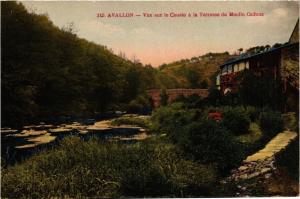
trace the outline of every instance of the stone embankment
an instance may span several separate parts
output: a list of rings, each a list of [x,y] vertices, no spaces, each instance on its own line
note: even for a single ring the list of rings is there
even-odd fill
[[[232,174],[225,180],[221,183],[234,182],[238,183],[238,182],[255,178],[262,178],[267,179],[271,177],[273,172],[276,170],[275,161],[275,155],[280,151],[286,148],[292,140],[293,140],[297,137],[297,133],[289,131],[284,131],[284,132],[277,134],[271,141],[267,143],[265,147],[256,153],[247,157],[243,162],[243,163],[240,167],[236,169],[231,172]],[[247,192],[247,187],[239,185],[236,187],[241,191],[237,192],[237,196],[242,196],[243,192]]]

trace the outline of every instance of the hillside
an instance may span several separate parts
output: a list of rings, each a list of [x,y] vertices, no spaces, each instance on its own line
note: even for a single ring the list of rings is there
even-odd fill
[[[229,54],[227,51],[223,53],[208,53],[204,55],[198,57],[194,57],[190,59],[185,59],[167,64],[161,65],[160,70],[168,76],[174,78],[178,83],[179,87],[187,87],[185,88],[194,87],[202,87],[213,86],[215,82],[215,78],[218,71],[218,66],[234,56]]]
[[[127,109],[122,105],[127,104],[144,93],[146,89],[166,87],[174,87],[175,81],[153,67],[136,63],[118,56],[104,46],[80,38],[74,33],[72,25],[60,28],[54,25],[47,16],[28,12],[20,2],[1,2],[1,6],[2,58],[1,90],[2,94],[2,125],[12,125],[44,120],[55,119],[61,116],[92,117],[99,113],[111,110]]]

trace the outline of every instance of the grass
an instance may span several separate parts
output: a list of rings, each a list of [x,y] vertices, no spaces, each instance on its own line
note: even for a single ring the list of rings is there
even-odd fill
[[[261,139],[263,134],[258,124],[253,122],[251,124],[250,122],[249,133],[247,134],[241,135],[236,139],[242,143],[252,144]]]
[[[287,113],[283,114],[282,113],[283,123],[284,121],[284,126],[285,128],[293,131],[298,132],[299,128],[298,118],[297,120],[296,115],[296,113],[292,112]]]
[[[177,149],[175,145],[170,144],[162,140],[163,138],[145,141],[129,145],[105,142],[95,139],[86,142],[82,141],[77,137],[68,137],[63,140],[57,148],[43,152],[26,160],[22,163],[6,169],[2,169],[2,197],[7,198],[28,198],[67,197],[79,198],[90,197],[149,197],[170,197],[209,196],[213,194],[214,186],[216,179],[216,172],[212,167],[194,162],[185,159]]]
[[[139,116],[123,116],[119,118],[113,120],[111,124],[114,125],[118,126],[123,125],[132,125],[141,127],[146,128],[148,128],[150,122],[148,117],[144,116],[143,117]]]

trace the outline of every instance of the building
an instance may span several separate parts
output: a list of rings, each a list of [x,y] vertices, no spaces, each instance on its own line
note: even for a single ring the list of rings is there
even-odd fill
[[[270,76],[275,79],[280,78],[284,84],[285,91],[286,90],[290,89],[299,91],[299,67],[298,69],[299,61],[299,20],[298,20],[288,42],[282,45],[266,48],[262,51],[251,53],[246,54],[242,54],[234,59],[229,60],[220,66],[220,71],[217,77],[216,84],[221,91],[225,94],[229,92],[236,92],[239,86],[239,81],[238,83],[237,77],[242,70],[248,69],[252,71],[257,75],[262,76]]]

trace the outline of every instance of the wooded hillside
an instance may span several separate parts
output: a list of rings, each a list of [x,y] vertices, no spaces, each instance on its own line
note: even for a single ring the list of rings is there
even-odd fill
[[[215,84],[215,79],[219,69],[219,65],[223,64],[226,61],[234,56],[229,54],[230,53],[226,52],[222,53],[208,53],[204,55],[197,57],[193,57],[190,59],[184,59],[167,64],[160,65],[160,70],[165,74],[170,77],[175,79],[180,87],[191,88],[206,88]]]
[[[127,103],[144,93],[147,88],[175,87],[174,81],[156,69],[118,57],[105,47],[77,37],[70,25],[61,29],[55,26],[49,19],[47,15],[39,15],[32,13],[28,13],[22,3],[12,2],[1,2],[2,42],[2,95],[2,125],[8,125],[19,124],[52,117],[62,116],[91,116],[109,110],[119,109],[121,104]]]

